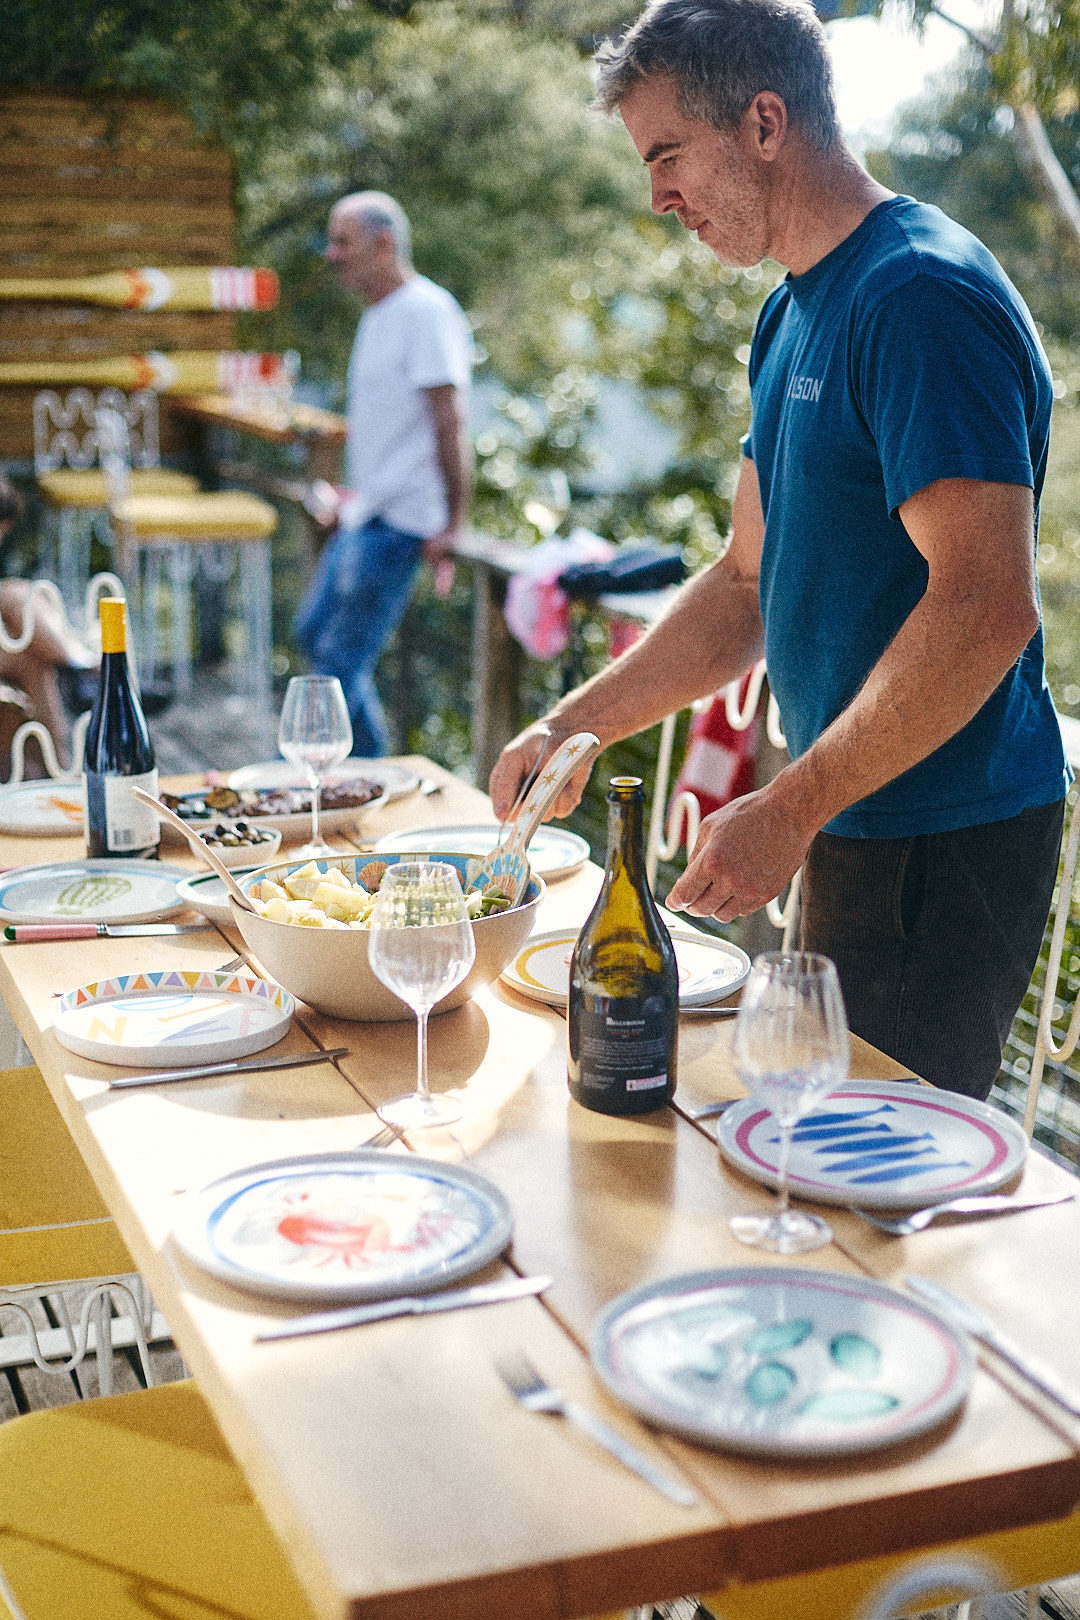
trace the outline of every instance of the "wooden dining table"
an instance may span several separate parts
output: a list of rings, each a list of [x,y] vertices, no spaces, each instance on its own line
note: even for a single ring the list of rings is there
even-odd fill
[[[918,1439],[845,1459],[796,1463],[720,1453],[647,1427],[610,1397],[592,1372],[585,1347],[599,1309],[629,1287],[704,1268],[791,1263],[737,1244],[727,1226],[733,1212],[768,1208],[773,1194],[719,1161],[713,1123],[689,1118],[694,1106],[740,1094],[731,1059],[732,1020],[683,1019],[675,1105],[634,1119],[585,1111],[567,1096],[564,1016],[497,983],[430,1023],[432,1084],[461,1098],[460,1124],[410,1136],[389,1150],[466,1163],[502,1188],[514,1212],[513,1246],[481,1276],[551,1274],[544,1297],[288,1340],[256,1343],[258,1332],[297,1309],[221,1283],[184,1258],[171,1237],[182,1195],[234,1169],[299,1153],[359,1148],[381,1128],[374,1107],[414,1083],[414,1025],[336,1021],[301,1004],[280,1051],[346,1047],[349,1055],[322,1065],[110,1092],[111,1067],[66,1052],[51,1031],[54,992],[123,971],[219,966],[242,942],[230,928],[174,936],[0,947],[0,990],[184,1355],[319,1617],[337,1620],[575,1620],[686,1592],[742,1592],[851,1562],[881,1562],[935,1545],[1064,1519],[1080,1501],[1080,1429],[982,1353],[968,1399],[953,1418]],[[1080,1202],[932,1229],[908,1239],[889,1238],[842,1209],[826,1210],[834,1241],[796,1264],[902,1286],[903,1273],[917,1269],[979,1305],[1015,1340],[1080,1390]],[[494,1370],[494,1357],[521,1348],[555,1385],[606,1418],[664,1468],[685,1476],[700,1494],[693,1508],[667,1501],[568,1424],[521,1409]],[[487,798],[425,759],[402,761],[440,786],[374,810],[352,837],[366,843],[393,829],[490,820]],[[597,893],[600,871],[594,864],[548,887],[537,927],[581,923]],[[0,837],[0,863],[7,866],[81,856],[80,841]],[[1024,1192],[1056,1192],[1074,1185],[1064,1169],[1032,1151],[1017,1183]],[[872,1079],[910,1078],[908,1070],[854,1038],[851,1074]],[[162,858],[190,865],[184,851],[162,850]]]

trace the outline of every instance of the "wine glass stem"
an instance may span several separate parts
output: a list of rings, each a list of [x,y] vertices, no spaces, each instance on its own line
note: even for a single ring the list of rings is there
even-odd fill
[[[312,834],[311,839],[312,844],[318,846],[321,842],[319,824],[320,796],[321,792],[321,779],[312,773],[311,779]]]
[[[781,1149],[778,1170],[777,1200],[774,1212],[774,1217],[779,1218],[786,1214],[789,1206],[789,1194],[788,1171],[794,1124],[780,1125]]]
[[[428,1044],[427,1040],[429,1008],[425,1007],[417,1011],[417,1094],[424,1097],[429,1096],[428,1075]]]

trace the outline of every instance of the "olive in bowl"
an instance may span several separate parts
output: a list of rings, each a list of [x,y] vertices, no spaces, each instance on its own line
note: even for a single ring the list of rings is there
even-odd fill
[[[207,826],[197,828],[199,835],[214,851],[227,867],[246,866],[268,862],[277,854],[281,841],[280,831],[260,826],[257,821],[231,820],[219,818]]]

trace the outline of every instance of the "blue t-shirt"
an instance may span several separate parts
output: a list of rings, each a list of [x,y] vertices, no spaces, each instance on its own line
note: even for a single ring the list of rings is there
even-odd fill
[[[928,567],[896,514],[903,501],[936,480],[960,477],[1033,487],[1037,509],[1045,472],[1052,394],[1050,372],[1027,308],[988,250],[938,209],[899,196],[877,206],[843,242],[802,276],[788,278],[769,296],[759,316],[751,352],[752,426],[745,449],[756,465],[765,520],[760,589],[769,676],[793,758],[803,753],[849,703],[926,590]],[[829,822],[826,830],[850,836],[899,837],[997,821],[1061,797],[1069,781],[1057,720],[1045,680],[1041,629],[972,721],[927,758]]]

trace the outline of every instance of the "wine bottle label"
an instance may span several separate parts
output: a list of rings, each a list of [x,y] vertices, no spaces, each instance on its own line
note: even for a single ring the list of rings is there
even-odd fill
[[[671,1010],[638,1003],[622,1012],[616,1002],[609,1001],[606,1008],[591,1010],[582,1005],[578,1015],[577,1028],[581,1086],[590,1090],[633,1093],[662,1088],[668,1084],[672,1031]]]
[[[158,773],[156,768],[140,775],[120,776],[87,771],[84,775],[86,803],[86,823],[88,827],[104,825],[106,849],[111,853],[120,854],[147,849],[158,844],[160,831],[157,817],[154,811],[133,798],[130,793],[131,787],[138,787],[156,798],[158,794]]]

